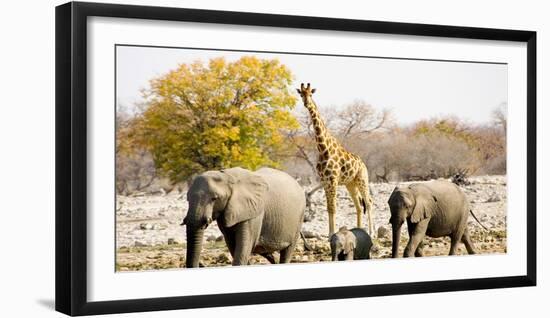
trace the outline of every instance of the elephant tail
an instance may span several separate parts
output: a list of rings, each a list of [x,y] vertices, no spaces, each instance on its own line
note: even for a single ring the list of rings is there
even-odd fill
[[[302,231],[300,231],[300,235],[303,241],[304,245],[304,249],[307,251],[313,251],[313,249],[309,244],[305,238],[305,237]]]
[[[481,223],[474,213],[473,212],[471,209],[470,212],[473,217],[482,228],[483,228],[487,231],[489,231],[489,229]]]

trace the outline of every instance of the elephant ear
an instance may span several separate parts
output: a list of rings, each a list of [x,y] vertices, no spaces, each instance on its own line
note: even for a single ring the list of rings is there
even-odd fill
[[[353,252],[356,246],[356,239],[354,235],[350,232],[349,233],[349,234],[344,245],[344,250],[345,254],[348,254]]]
[[[415,204],[410,219],[412,223],[417,223],[424,219],[429,218],[433,216],[435,212],[437,199],[432,194],[422,193],[417,193],[415,197]]]
[[[232,192],[231,196],[228,201],[224,214],[224,223],[226,227],[231,227],[241,222],[258,216],[262,213],[264,206],[264,197],[268,189],[268,185],[264,178],[245,169],[239,168],[234,168],[222,171],[232,177],[230,184]]]

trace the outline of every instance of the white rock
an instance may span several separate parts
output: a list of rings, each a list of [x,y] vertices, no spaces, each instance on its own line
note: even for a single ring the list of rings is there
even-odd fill
[[[390,230],[384,226],[379,226],[377,230],[377,237],[380,238],[388,238],[390,235]]]
[[[153,229],[153,225],[149,223],[141,223],[139,226],[141,230],[149,230]]]
[[[144,247],[148,246],[148,245],[140,241],[135,241],[134,244],[135,247]]]

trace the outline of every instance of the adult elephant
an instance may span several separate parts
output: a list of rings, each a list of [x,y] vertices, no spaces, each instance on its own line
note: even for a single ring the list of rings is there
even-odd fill
[[[388,201],[391,212],[390,222],[392,226],[393,235],[392,244],[392,257],[398,257],[401,229],[402,225],[406,219],[409,236],[409,241],[404,251],[403,257],[422,256],[422,242],[425,235],[432,237],[450,236],[451,240],[449,255],[456,254],[459,242],[463,242],[469,254],[476,254],[474,245],[471,241],[467,227],[469,212],[479,222],[471,210],[466,196],[459,187],[448,181],[432,181],[431,182],[411,184],[407,187],[396,187],[392,193]]]
[[[233,259],[232,265],[247,265],[252,253],[260,254],[267,258],[271,263],[275,263],[273,252],[280,252],[280,263],[289,263],[299,237],[305,209],[305,198],[303,189],[292,177],[281,171],[269,168],[263,168],[254,172],[241,168],[232,168],[227,170],[205,172],[195,178],[187,193],[187,198],[189,202],[189,211],[182,224],[186,224],[187,242],[186,267],[198,267],[204,231],[212,221],[216,221],[224,237],[225,241]]]

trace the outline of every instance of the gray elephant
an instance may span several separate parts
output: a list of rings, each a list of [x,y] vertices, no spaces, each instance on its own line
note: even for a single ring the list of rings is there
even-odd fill
[[[475,249],[468,232],[467,225],[469,213],[479,222],[471,210],[466,196],[458,186],[450,182],[444,181],[431,181],[431,182],[411,184],[407,187],[396,187],[388,200],[391,213],[390,223],[392,224],[393,237],[392,242],[392,257],[398,257],[401,229],[402,225],[406,219],[409,236],[409,241],[404,251],[404,257],[423,256],[422,249],[422,241],[426,235],[433,237],[450,236],[451,242],[449,256],[457,253],[457,245],[462,240],[469,254],[476,254]]]
[[[187,240],[186,267],[198,267],[204,231],[212,221],[216,220],[233,259],[232,265],[247,265],[252,253],[260,254],[267,258],[271,263],[275,263],[273,252],[280,252],[280,263],[289,263],[299,237],[305,209],[305,200],[304,191],[298,183],[289,175],[281,171],[269,168],[263,168],[253,172],[239,167],[218,171],[208,171],[196,177],[192,183],[187,193],[187,198],[189,202],[189,210],[182,224],[186,224]]]
[[[331,252],[333,261],[368,259],[370,259],[370,251],[373,244],[370,236],[364,229],[356,228],[349,230],[345,227],[341,227],[338,232],[334,233],[330,239]]]

